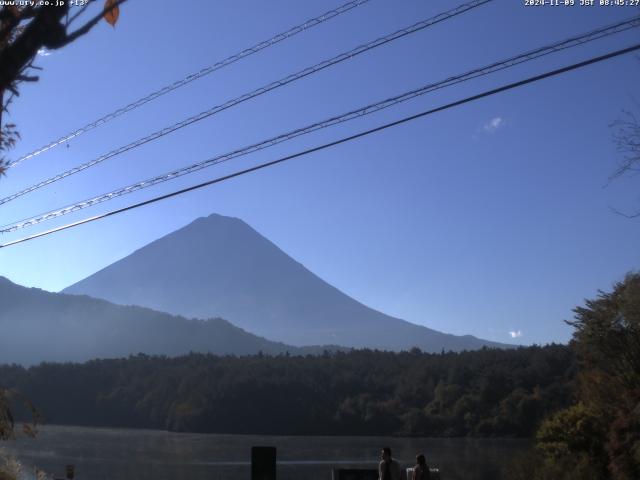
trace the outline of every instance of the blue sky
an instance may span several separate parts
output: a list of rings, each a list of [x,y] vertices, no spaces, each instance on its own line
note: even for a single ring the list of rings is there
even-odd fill
[[[446,332],[527,344],[569,340],[571,309],[640,266],[640,219],[630,220],[610,212],[610,206],[631,212],[640,208],[639,178],[623,178],[604,188],[619,159],[609,125],[640,96],[640,59],[631,55],[469,104],[286,164],[118,216],[0,251],[0,274],[20,284],[57,291],[201,216],[216,213],[240,217],[322,278],[362,302],[384,312]],[[525,7],[521,1],[496,0],[490,4],[326,70],[110,160],[99,166],[1,207],[0,223],[4,224],[137,181],[473,68],[640,13],[636,7]],[[115,30],[104,23],[78,42],[37,60],[43,69],[39,83],[25,85],[11,111],[11,120],[18,124],[23,139],[11,154],[14,159],[120,106],[338,5],[339,1],[193,1],[177,10],[164,2],[133,0],[124,5]],[[458,2],[414,0],[372,0],[353,11],[189,85],[62,146],[19,165],[0,181],[0,195],[8,194],[208,108],[377,37],[454,7]],[[362,130],[514,80],[639,41],[638,29],[420,98],[416,101],[290,142],[96,207],[42,226],[47,228],[137,201]],[[2,237],[2,242],[39,230],[35,228]]]

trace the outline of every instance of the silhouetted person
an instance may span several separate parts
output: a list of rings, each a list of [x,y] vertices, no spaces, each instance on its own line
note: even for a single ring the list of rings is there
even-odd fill
[[[416,455],[416,464],[413,470],[412,479],[410,480],[430,480],[431,478],[429,466],[427,465],[425,456],[422,454]]]
[[[379,480],[401,480],[401,471],[399,463],[392,458],[391,448],[387,447],[384,447],[381,452],[381,460],[379,464]]]

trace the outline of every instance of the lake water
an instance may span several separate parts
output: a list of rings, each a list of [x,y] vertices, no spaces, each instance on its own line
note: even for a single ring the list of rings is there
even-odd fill
[[[135,479],[140,480],[244,480],[250,478],[250,451],[252,446],[277,446],[278,479],[330,480],[332,468],[349,467],[376,468],[378,455],[382,446],[389,445],[403,466],[412,466],[416,453],[424,452],[429,463],[440,468],[443,480],[498,480],[501,466],[514,455],[529,448],[530,442],[522,440],[456,438],[452,439],[373,437],[309,437],[185,434],[160,431],[53,426],[43,426],[36,439],[23,438],[0,445],[6,451],[14,455],[22,462],[25,472],[29,473],[36,466],[63,479],[65,464],[75,464],[77,480]]]

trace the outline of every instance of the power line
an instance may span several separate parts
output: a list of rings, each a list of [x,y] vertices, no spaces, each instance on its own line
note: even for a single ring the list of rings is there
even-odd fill
[[[364,131],[287,156],[239,171],[144,201],[68,224],[0,245],[0,249],[28,241],[67,229],[98,220],[177,196],[195,190],[263,169],[344,143],[445,110],[449,109],[506,91],[594,64],[635,51],[640,50],[640,43],[635,45],[554,70],[490,90],[432,109]]]
[[[34,157],[100,126],[118,117],[181,87],[254,54],[300,33],[323,23],[371,0],[352,0],[332,10],[326,12],[286,31],[274,36],[202,69],[157,90],[86,125],[66,134],[55,140],[7,164],[7,168],[14,167],[26,160]]]
[[[511,57],[501,61],[432,83],[337,116],[332,117],[224,154],[141,181],[64,207],[1,226],[0,233],[8,233],[49,220],[146,188],[180,177],[187,174],[265,149],[300,136],[376,112],[428,93],[524,63],[560,51],[578,46],[640,25],[640,15],[630,19],[607,26]]]
[[[29,193],[87,169],[123,153],[155,140],[242,103],[337,64],[344,62],[364,53],[398,39],[459,15],[494,0],[475,0],[473,1],[379,38],[348,51],[280,79],[188,118],[164,128],[128,144],[120,147],[96,158],[24,189],[1,199],[0,205],[7,203]]]

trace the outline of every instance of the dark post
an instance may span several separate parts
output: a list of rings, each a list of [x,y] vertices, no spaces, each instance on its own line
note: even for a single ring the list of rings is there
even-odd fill
[[[75,473],[75,469],[74,465],[66,465],[66,479],[71,480],[75,479],[74,478]]]
[[[276,447],[260,447],[254,446],[251,450],[251,480],[276,480]]]

